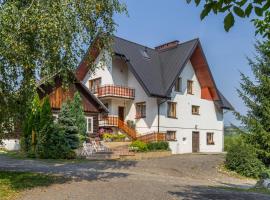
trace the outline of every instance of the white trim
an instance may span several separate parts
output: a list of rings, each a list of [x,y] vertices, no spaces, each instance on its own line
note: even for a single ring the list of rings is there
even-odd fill
[[[93,117],[86,117],[86,123],[87,127],[86,125],[87,129],[87,133],[93,133]],[[91,120],[91,127],[90,128],[92,129],[89,130],[89,125],[88,120]]]

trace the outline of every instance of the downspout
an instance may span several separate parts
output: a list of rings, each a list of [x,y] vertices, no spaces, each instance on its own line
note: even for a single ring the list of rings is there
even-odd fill
[[[161,104],[165,103],[168,99],[158,99],[158,131],[157,131],[159,134],[160,130],[160,108]]]

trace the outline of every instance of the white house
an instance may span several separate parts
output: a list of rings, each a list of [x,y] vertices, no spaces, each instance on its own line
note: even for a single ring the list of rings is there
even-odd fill
[[[88,69],[83,61],[77,71],[77,75],[84,85],[90,89],[105,104],[109,111],[109,114],[105,120],[101,120],[99,126],[115,130],[122,129],[122,132],[130,132],[118,124],[135,124],[134,132],[139,135],[149,134],[155,132],[166,133],[166,140],[168,141],[173,153],[206,152],[223,152],[224,137],[223,126],[223,109],[233,110],[234,109],[217,88],[208,65],[199,40],[200,39],[196,39],[182,43],[175,41],[164,44],[154,48],[151,48],[114,36],[113,41],[113,55],[104,52],[96,53],[95,65],[97,65],[95,72]]]

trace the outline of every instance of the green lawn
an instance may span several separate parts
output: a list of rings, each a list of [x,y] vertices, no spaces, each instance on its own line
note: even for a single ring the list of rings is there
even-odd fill
[[[3,200],[11,200],[18,196],[19,192],[36,187],[43,186],[48,186],[55,183],[62,183],[66,180],[61,177],[60,177],[49,175],[35,173],[25,172],[14,172],[0,171],[0,199]]]

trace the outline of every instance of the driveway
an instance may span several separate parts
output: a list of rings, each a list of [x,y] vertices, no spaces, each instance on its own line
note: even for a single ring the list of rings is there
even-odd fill
[[[37,188],[27,191],[22,194],[21,199],[26,200],[69,200],[73,199],[88,200],[97,200],[101,199],[112,200],[132,200],[149,199],[158,200],[181,199],[185,200],[194,199],[216,199],[223,200],[227,199],[252,200],[252,199],[269,200],[270,196],[267,195],[220,189],[216,187],[236,187],[245,188],[253,186],[255,182],[254,180],[231,177],[226,174],[218,172],[218,167],[224,160],[224,155],[211,155],[192,154],[188,155],[180,155],[163,158],[153,159],[138,161],[93,161],[77,163],[45,162],[33,160],[18,160],[0,155],[0,170],[32,171],[37,172],[57,174],[70,178],[70,181],[52,185],[48,187]]]

